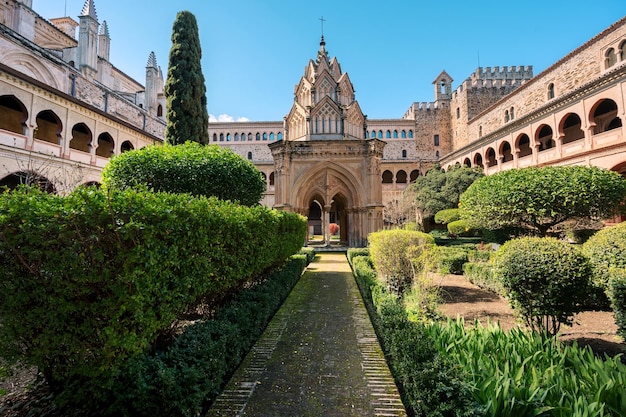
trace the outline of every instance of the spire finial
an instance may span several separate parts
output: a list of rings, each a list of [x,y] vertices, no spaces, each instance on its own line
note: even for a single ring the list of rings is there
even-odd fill
[[[81,16],[88,16],[93,18],[93,19],[97,21],[98,20],[95,7],[93,0],[86,0],[84,5],[83,8]]]
[[[324,22],[326,21],[323,16],[319,19],[321,22],[321,34],[320,49],[324,49],[325,45],[324,34]]]
[[[154,51],[152,51],[149,56],[147,64],[147,68],[153,68],[157,69],[158,68],[156,58]]]

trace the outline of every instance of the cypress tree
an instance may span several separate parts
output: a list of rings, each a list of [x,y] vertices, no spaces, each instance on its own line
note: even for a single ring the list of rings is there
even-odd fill
[[[165,134],[166,142],[174,145],[183,143],[187,141],[193,141],[208,145],[208,117],[205,82],[201,67],[201,49],[196,18],[190,11],[183,11],[178,13],[173,25],[172,42],[169,58],[168,74],[164,89],[167,102],[167,124]]]

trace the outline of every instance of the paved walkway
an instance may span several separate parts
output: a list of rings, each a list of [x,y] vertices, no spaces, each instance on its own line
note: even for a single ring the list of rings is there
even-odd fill
[[[321,253],[316,257],[267,328],[208,413],[207,417],[225,416],[292,417],[407,416],[385,360],[344,253]]]

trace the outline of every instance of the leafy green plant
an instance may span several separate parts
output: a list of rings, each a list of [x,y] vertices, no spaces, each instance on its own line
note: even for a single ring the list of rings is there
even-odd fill
[[[621,224],[598,231],[582,245],[582,251],[590,259],[593,269],[593,281],[594,285],[604,291],[609,290],[609,270],[612,268],[626,268],[626,222]]]
[[[443,274],[462,274],[463,270],[463,266],[468,260],[468,251],[462,247],[454,246],[437,246],[428,251],[428,256],[431,270]]]
[[[476,227],[487,229],[499,229],[507,227],[522,227],[531,232],[544,236],[555,227],[573,219],[600,219],[610,217],[623,208],[622,203],[626,195],[626,179],[617,173],[596,167],[576,166],[547,166],[507,170],[477,180],[461,195],[459,204],[462,218],[466,219]]]
[[[306,221],[298,215],[274,211],[260,206],[246,207],[214,198],[194,197],[190,195],[128,191],[110,192],[89,188],[79,189],[66,197],[49,195],[34,189],[23,189],[0,195],[0,296],[0,357],[38,367],[56,393],[75,380],[81,383],[70,399],[87,403],[95,399],[127,360],[150,349],[180,315],[200,302],[210,304],[251,283],[263,272],[279,265],[300,249],[306,233]]]
[[[626,415],[626,367],[619,356],[612,358],[598,358],[589,347],[581,348],[576,345],[565,345],[554,338],[517,328],[505,332],[499,326],[491,324],[486,326],[476,323],[470,328],[462,320],[450,321],[446,323],[435,323],[427,327],[427,333],[439,352],[445,352],[451,362],[457,364],[469,380],[475,400],[486,407],[483,415],[497,417],[540,416],[571,417],[614,417]]]
[[[401,295],[406,290],[410,289],[413,277],[422,270],[419,264],[420,254],[433,246],[434,240],[431,236],[422,232],[395,229],[372,233],[368,236],[370,253],[378,274],[388,290],[394,294]]]
[[[448,209],[441,210],[436,213],[434,217],[435,222],[439,224],[447,224],[455,221],[460,220],[460,214],[458,208],[454,208]]]
[[[609,272],[610,276],[608,293],[610,298],[615,317],[615,321],[618,328],[618,334],[623,338],[621,339],[626,340],[626,268],[611,268]]]
[[[591,266],[586,257],[576,248],[565,242],[550,238],[527,237],[511,240],[501,247],[495,257],[495,275],[501,282],[512,305],[532,329],[546,332],[553,335],[557,333],[561,324],[570,325],[574,314],[581,311],[590,288]]]
[[[265,182],[259,170],[251,163],[229,149],[215,145],[203,146],[193,141],[178,145],[148,146],[144,148],[123,153],[112,157],[103,170],[103,187],[110,189],[122,190],[129,189],[148,189],[156,192],[187,193],[197,196],[214,196],[223,200],[232,200],[248,206],[257,205],[265,191]]]
[[[490,262],[468,262],[463,265],[463,272],[468,281],[479,287],[483,288],[504,296],[505,294],[505,290],[501,282],[494,276],[494,265]]]

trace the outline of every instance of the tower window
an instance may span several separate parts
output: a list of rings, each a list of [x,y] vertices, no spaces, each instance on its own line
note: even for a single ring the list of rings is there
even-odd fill
[[[407,158],[407,152],[406,150],[402,150],[402,158]]]
[[[435,134],[434,137],[434,146],[440,146],[440,138],[438,134]]]
[[[554,98],[555,96],[554,88],[554,84],[552,83],[550,83],[548,87],[548,98],[549,100]]]
[[[456,110],[456,115],[457,119],[460,118],[460,108],[457,107]]]
[[[247,154],[247,158],[248,160],[252,160],[252,152],[248,152]]]

